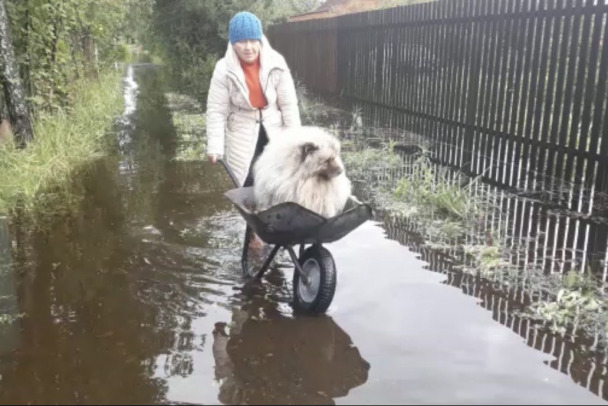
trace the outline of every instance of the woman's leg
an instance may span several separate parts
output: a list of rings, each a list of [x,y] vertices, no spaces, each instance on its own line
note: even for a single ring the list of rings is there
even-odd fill
[[[261,124],[255,152],[251,162],[250,167],[248,174],[243,186],[248,187],[253,186],[254,182],[253,175],[253,166],[255,162],[259,156],[263,151],[268,141],[265,129]],[[250,248],[257,249],[263,248],[264,244],[262,240],[254,233],[253,233],[249,244]]]
[[[248,187],[253,186],[254,182],[253,175],[253,167],[256,161],[263,151],[268,142],[268,140],[265,129],[262,124],[260,126],[259,135],[258,140],[256,144],[256,148],[251,162],[248,174],[244,183],[243,187]]]

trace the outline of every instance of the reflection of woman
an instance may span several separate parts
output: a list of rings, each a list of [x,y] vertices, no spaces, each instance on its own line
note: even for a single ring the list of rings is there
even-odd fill
[[[242,186],[254,185],[250,170],[253,163],[273,134],[273,129],[301,125],[294,82],[287,64],[282,56],[272,48],[263,33],[260,20],[254,15],[248,12],[238,12],[229,22],[229,33],[230,43],[224,57],[216,64],[208,93],[207,108],[207,153],[210,160],[214,162],[224,156]],[[261,246],[261,242],[257,237],[252,240],[257,247]]]
[[[268,300],[266,294],[249,298],[247,306],[233,309],[232,327],[229,334],[225,331],[226,323],[217,323],[213,332],[213,353],[216,364],[216,378],[221,381],[219,400],[225,404],[279,404],[283,402],[290,404],[333,404],[333,398],[345,396],[352,388],[362,385],[367,381],[369,365],[361,356],[348,335],[329,317],[313,317],[293,318],[283,316],[277,308],[277,304]],[[259,320],[260,315],[269,320]]]

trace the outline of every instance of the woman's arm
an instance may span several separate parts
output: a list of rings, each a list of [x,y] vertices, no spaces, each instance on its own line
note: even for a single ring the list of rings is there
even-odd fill
[[[211,81],[207,99],[206,119],[207,135],[207,156],[213,156],[220,157],[224,155],[225,130],[227,117],[230,110],[230,101],[229,92],[226,81],[224,61],[220,61],[216,64]]]
[[[289,69],[287,69],[282,71],[279,80],[277,90],[277,102],[282,113],[284,123],[286,127],[297,127],[301,126],[301,121],[295,85],[293,78]]]

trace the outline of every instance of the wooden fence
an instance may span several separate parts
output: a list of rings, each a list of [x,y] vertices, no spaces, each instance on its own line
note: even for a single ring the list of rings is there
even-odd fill
[[[608,134],[607,86],[608,58],[607,24],[608,0],[440,0],[435,2],[342,16],[336,18],[280,24],[269,27],[269,38],[274,47],[284,55],[295,75],[314,91],[337,96],[350,105],[360,107],[369,125],[399,128],[420,134],[432,141],[432,155],[438,161],[473,175],[481,175],[488,183],[527,192],[529,196],[542,196],[563,208],[589,216],[607,214],[608,204]]]

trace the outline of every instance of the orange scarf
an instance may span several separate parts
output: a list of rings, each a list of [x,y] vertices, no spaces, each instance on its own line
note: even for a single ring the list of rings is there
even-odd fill
[[[263,93],[259,79],[260,63],[259,57],[254,64],[246,64],[241,61],[241,65],[244,73],[247,86],[249,90],[249,97],[251,104],[254,108],[262,108],[266,106],[267,102]]]

